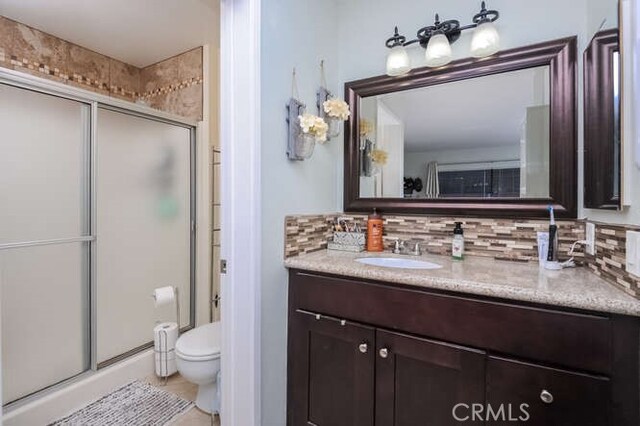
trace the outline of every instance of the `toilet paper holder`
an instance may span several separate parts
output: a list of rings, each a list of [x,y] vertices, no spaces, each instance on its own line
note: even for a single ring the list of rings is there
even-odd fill
[[[180,334],[180,303],[178,287],[169,286],[166,287],[155,289],[151,296],[154,299],[156,307],[164,305],[173,301],[175,304],[176,322],[178,337]],[[169,374],[169,360],[168,335],[165,330],[160,330],[159,335],[160,359],[161,364],[160,367],[160,371],[165,373],[160,375],[165,379],[163,385],[167,385]],[[168,297],[169,299],[159,300],[162,293],[165,293],[164,297]],[[165,295],[169,287],[172,291],[170,295]]]
[[[180,332],[180,310],[179,295],[179,291],[177,286],[171,286],[173,293],[173,298],[172,298],[175,303],[176,311],[176,323],[178,326],[178,335]],[[155,301],[156,307],[164,305],[164,303],[158,301],[157,293],[165,288],[159,288],[155,289],[151,296]]]

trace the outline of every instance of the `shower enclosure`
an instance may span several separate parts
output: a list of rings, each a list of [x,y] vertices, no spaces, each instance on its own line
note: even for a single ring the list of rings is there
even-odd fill
[[[105,97],[5,74],[0,76],[0,292],[2,364],[2,402],[5,406],[92,372],[150,346],[156,320],[174,320],[172,306],[155,309],[151,295],[154,288],[170,285],[179,287],[182,317],[179,323],[183,329],[194,325],[195,213],[195,128],[193,123]]]

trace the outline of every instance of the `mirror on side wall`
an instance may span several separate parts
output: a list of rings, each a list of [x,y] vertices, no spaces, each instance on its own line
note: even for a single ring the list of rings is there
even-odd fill
[[[589,26],[595,32],[583,54],[584,90],[584,202],[585,208],[617,210],[621,205],[622,165],[623,145],[622,134],[622,58],[620,46],[620,36],[617,1],[603,0],[590,8]]]

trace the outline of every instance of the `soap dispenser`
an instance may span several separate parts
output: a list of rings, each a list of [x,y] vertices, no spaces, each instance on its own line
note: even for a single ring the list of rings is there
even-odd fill
[[[454,234],[452,244],[452,255],[453,259],[458,260],[462,260],[464,257],[464,239],[463,235],[462,222],[455,222],[455,227],[453,233]]]
[[[383,237],[383,220],[381,215],[377,213],[374,207],[373,213],[368,216],[367,227],[367,252],[381,252],[384,250]]]

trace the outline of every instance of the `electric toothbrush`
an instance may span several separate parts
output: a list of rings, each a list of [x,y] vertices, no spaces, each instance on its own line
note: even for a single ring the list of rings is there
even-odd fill
[[[549,241],[547,257],[547,262],[553,262],[557,261],[558,239],[557,230],[557,226],[555,222],[554,211],[553,206],[549,205],[548,209],[550,213],[549,236]]]

